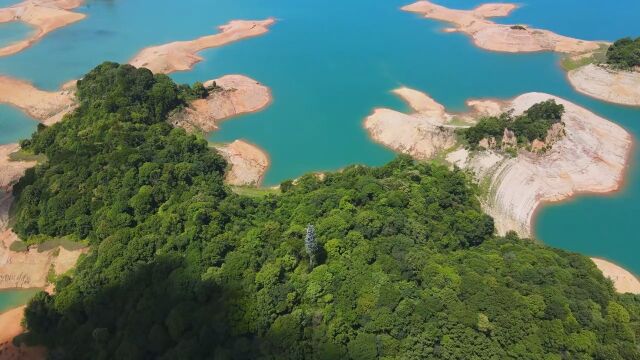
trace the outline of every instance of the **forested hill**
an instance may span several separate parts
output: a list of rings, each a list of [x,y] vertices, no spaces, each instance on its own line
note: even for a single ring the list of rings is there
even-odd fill
[[[511,235],[504,238],[494,237],[493,220],[481,211],[474,189],[463,172],[400,157],[380,168],[354,166],[322,178],[308,174],[295,183],[285,181],[282,194],[250,198],[234,194],[222,182],[226,163],[200,138],[170,127],[164,120],[172,110],[183,105],[194,89],[175,85],[169,78],[124,65],[104,63],[79,82],[80,108],[61,123],[40,130],[23,144],[27,151],[45,154],[49,160],[31,171],[18,183],[15,230],[30,243],[61,236],[91,243],[92,251],[80,261],[74,274],[57,278],[56,295],[38,294],[26,310],[27,341],[47,345],[53,359],[519,359],[638,359],[640,298],[617,295],[588,258],[549,248]]]

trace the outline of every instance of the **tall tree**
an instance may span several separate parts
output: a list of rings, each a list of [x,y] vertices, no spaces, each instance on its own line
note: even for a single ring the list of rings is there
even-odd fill
[[[320,248],[317,242],[315,232],[315,228],[313,225],[309,224],[306,229],[305,245],[306,251],[309,256],[310,260],[310,265],[312,268],[316,266],[318,262],[319,256]]]

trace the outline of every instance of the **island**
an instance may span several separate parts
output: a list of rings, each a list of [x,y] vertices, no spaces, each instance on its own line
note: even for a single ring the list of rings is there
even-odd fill
[[[143,50],[128,62],[137,67],[145,67],[156,73],[171,73],[177,71],[183,71],[191,69],[197,63],[202,61],[202,57],[198,56],[197,53],[205,49],[223,46],[236,41],[265,34],[269,31],[269,27],[275,23],[275,19],[267,19],[259,21],[251,20],[235,20],[219,27],[221,33],[213,35],[204,36],[194,40],[173,42],[157,46],[150,47]]]
[[[521,24],[511,25],[499,24],[487,19],[494,17],[501,17],[508,16],[518,5],[508,3],[494,4],[484,4],[472,10],[462,10],[450,9],[424,0],[402,7],[402,10],[420,14],[427,18],[451,23],[456,27],[446,29],[447,32],[461,32],[471,36],[474,42],[478,47],[488,50],[503,52],[527,52],[550,51],[575,54],[598,50],[600,42],[585,41],[556,34],[550,31],[532,28]]]
[[[548,94],[528,93],[506,101],[491,100],[469,101],[472,111],[460,114],[446,113],[443,107],[425,94],[416,95],[416,91],[403,88],[394,91],[412,107],[415,113],[406,114],[390,109],[377,109],[364,121],[364,126],[374,141],[392,149],[421,160],[435,160],[470,171],[479,185],[483,209],[494,218],[496,228],[502,235],[512,230],[524,237],[530,237],[532,222],[537,208],[543,203],[560,201],[580,193],[606,193],[618,190],[623,181],[632,146],[632,138],[623,128],[568,101]]]
[[[28,38],[12,44],[0,48],[0,56],[8,56],[22,51],[41,39],[49,33],[55,30],[69,25],[85,18],[84,14],[70,11],[84,4],[84,0],[26,0],[17,4],[0,9],[0,23],[6,23],[10,22],[21,21],[35,28],[35,30]]]

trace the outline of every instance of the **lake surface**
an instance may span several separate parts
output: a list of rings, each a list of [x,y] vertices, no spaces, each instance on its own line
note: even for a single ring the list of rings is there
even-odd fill
[[[486,97],[510,98],[529,91],[546,92],[566,98],[623,126],[637,139],[640,134],[640,110],[602,103],[576,93],[565,79],[565,74],[558,66],[559,56],[551,53],[505,54],[484,51],[475,47],[464,34],[442,34],[443,24],[400,11],[410,0],[306,0],[188,0],[160,3],[149,0],[95,0],[78,10],[88,15],[87,19],[55,32],[24,52],[0,59],[0,73],[30,80],[40,87],[55,89],[68,80],[77,78],[105,59],[124,63],[145,46],[192,38],[217,32],[216,27],[233,19],[259,19],[273,16],[279,20],[267,35],[200,53],[206,58],[191,71],[172,75],[178,82],[194,82],[233,73],[245,74],[272,87],[275,102],[265,111],[224,122],[219,131],[210,135],[213,141],[229,141],[242,138],[258,145],[269,153],[272,164],[265,181],[268,186],[310,171],[335,170],[353,163],[380,165],[395,157],[393,153],[370,141],[362,126],[363,119],[376,107],[389,107],[404,110],[406,106],[389,92],[402,85],[425,91],[452,110],[463,110],[466,99]],[[607,197],[584,196],[572,201],[545,207],[539,214],[535,228],[538,238],[550,245],[612,260],[640,275],[640,238],[636,219],[640,211],[640,173],[637,165],[640,153],[636,146],[624,191]],[[640,2],[636,0],[604,1],[586,0],[527,0],[510,17],[496,20],[505,23],[522,23],[585,39],[612,40],[625,36],[640,36]],[[8,107],[0,105],[0,142],[12,142],[24,137],[35,129],[35,121]],[[438,2],[451,7],[470,8],[482,2],[451,0]],[[0,42],[13,36],[0,28]]]
[[[2,313],[13,308],[26,304],[30,298],[34,296],[41,289],[27,289],[23,290],[6,290],[0,291],[0,313]]]

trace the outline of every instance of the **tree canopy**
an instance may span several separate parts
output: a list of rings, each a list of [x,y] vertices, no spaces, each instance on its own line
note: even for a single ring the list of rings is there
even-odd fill
[[[634,40],[629,37],[615,41],[609,48],[606,55],[606,62],[612,66],[624,69],[631,69],[635,67],[640,67],[640,36]]]
[[[555,124],[560,122],[565,110],[563,104],[557,104],[555,100],[551,99],[533,105],[521,115],[517,116],[513,116],[511,112],[506,112],[498,116],[485,117],[480,119],[477,124],[469,128],[458,131],[470,146],[476,148],[481,140],[487,138],[494,138],[499,144],[502,140],[505,129],[513,131],[518,140],[519,145],[523,145],[536,140],[544,141],[550,128]]]
[[[166,124],[165,115],[181,104],[179,88],[170,79],[124,65],[104,63],[79,82],[80,108],[59,124],[38,130],[26,144],[28,150],[48,157],[17,184],[16,230],[26,240],[65,236],[93,244],[90,253],[81,258],[74,272],[57,278],[55,295],[39,293],[26,308],[27,341],[47,345],[52,358],[69,359],[482,359],[639,359],[640,298],[618,294],[587,257],[554,249],[511,235],[495,237],[493,219],[482,212],[476,190],[463,171],[417,162],[403,155],[382,167],[353,166],[325,176],[306,175],[283,186],[283,194],[252,198],[236,195],[222,183],[226,163],[199,138]],[[310,247],[314,264],[310,266]]]

